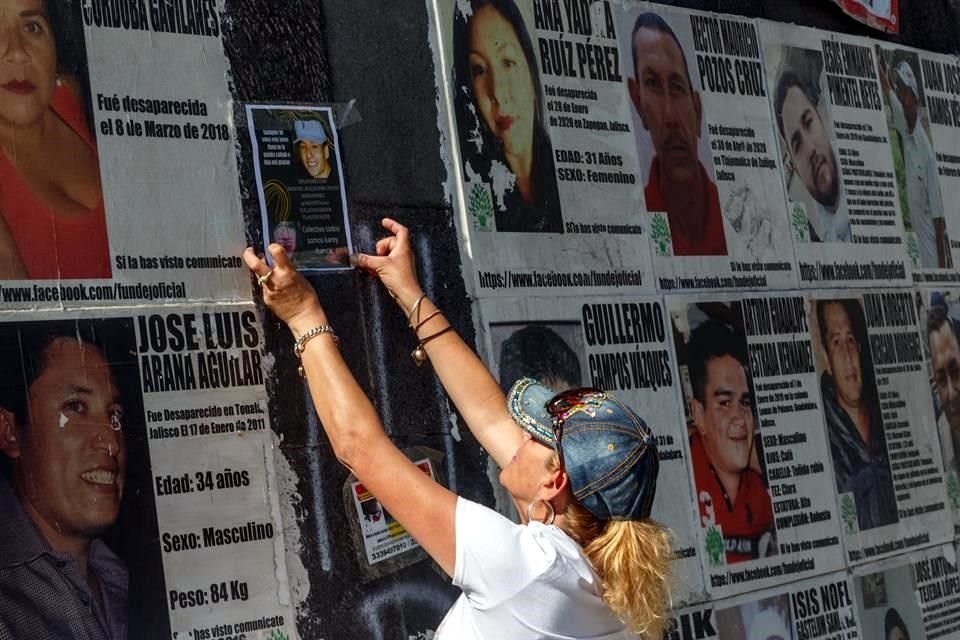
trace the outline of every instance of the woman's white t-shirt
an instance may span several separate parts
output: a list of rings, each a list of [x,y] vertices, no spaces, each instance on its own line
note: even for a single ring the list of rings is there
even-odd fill
[[[559,528],[534,522],[526,526],[515,524],[494,511],[459,497],[456,509],[456,556],[453,582],[464,591],[445,617],[436,634],[437,640],[533,640],[537,639],[620,640],[635,638],[604,604],[600,595],[600,580],[582,553],[581,548]]]

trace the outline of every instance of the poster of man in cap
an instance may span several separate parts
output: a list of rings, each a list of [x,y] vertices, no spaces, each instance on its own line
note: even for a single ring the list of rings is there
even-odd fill
[[[890,133],[890,145],[900,195],[901,211],[909,249],[913,249],[911,254],[915,276],[920,270],[937,269],[952,269],[953,263],[949,245],[949,238],[940,187],[936,154],[931,140],[929,117],[926,111],[919,55],[915,52],[903,49],[886,49],[877,45],[878,70]]]
[[[319,107],[288,107],[247,105],[247,116],[251,139],[265,245],[272,242],[282,245],[295,260],[301,270],[316,271],[347,269],[351,243],[337,134],[331,109]]]

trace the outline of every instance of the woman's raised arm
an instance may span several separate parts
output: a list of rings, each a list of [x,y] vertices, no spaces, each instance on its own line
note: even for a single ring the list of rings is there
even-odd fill
[[[377,242],[376,256],[360,254],[354,259],[357,265],[381,280],[407,316],[446,391],[478,441],[501,468],[507,464],[523,442],[523,432],[507,412],[504,394],[497,382],[473,350],[453,330],[447,330],[450,325],[432,302],[426,298],[417,279],[413,253],[410,248],[408,228],[387,217],[382,224],[391,234]]]
[[[349,468],[392,516],[397,519],[448,574],[453,575],[455,556],[455,527],[456,495],[434,481],[411,462],[387,437],[378,416],[342,358],[325,313],[313,288],[295,269],[280,245],[272,244],[268,248],[275,262],[273,271],[248,248],[243,254],[243,258],[262,286],[264,302],[291,330],[296,340],[314,405],[337,458]]]

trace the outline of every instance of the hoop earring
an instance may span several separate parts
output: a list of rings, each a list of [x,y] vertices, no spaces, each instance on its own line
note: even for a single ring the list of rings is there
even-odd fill
[[[538,498],[529,504],[527,510],[528,522],[534,521],[533,512],[534,505],[535,505],[539,502],[543,502],[547,510],[547,515],[545,519],[542,523],[549,526],[553,524],[555,519],[555,511],[551,503],[548,501]]]

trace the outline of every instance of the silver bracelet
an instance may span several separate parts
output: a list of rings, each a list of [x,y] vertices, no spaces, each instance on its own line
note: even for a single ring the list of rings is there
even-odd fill
[[[293,348],[294,353],[298,359],[301,359],[303,352],[308,341],[317,336],[323,334],[330,334],[333,340],[335,345],[339,345],[340,341],[339,337],[335,333],[333,327],[328,324],[317,326],[309,330],[296,339]],[[302,365],[299,370],[302,377],[304,375]]]

